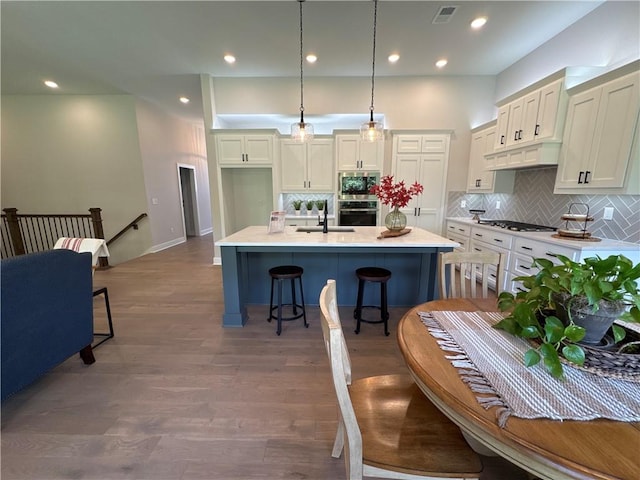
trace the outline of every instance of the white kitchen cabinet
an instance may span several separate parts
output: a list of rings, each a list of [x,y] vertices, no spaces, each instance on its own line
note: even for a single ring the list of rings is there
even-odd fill
[[[336,148],[336,156],[339,171],[361,171],[382,172],[384,153],[384,140],[375,142],[370,142],[362,140],[359,134],[338,134],[335,136]]]
[[[493,147],[496,130],[495,125],[487,128],[482,127],[472,130],[467,185],[467,193],[513,193],[515,175],[515,171],[494,171],[488,169],[495,165],[495,157],[486,155],[493,153]]]
[[[216,134],[217,159],[220,166],[243,167],[263,167],[267,165],[272,165],[274,156],[274,145],[275,135],[269,134]]]
[[[453,221],[448,221],[446,227],[445,237],[460,244],[461,245],[453,250],[460,252],[464,252],[469,251],[470,243],[470,235],[471,227],[467,224],[457,222]]]
[[[280,144],[281,162],[281,190],[297,192],[302,191],[327,192],[333,192],[335,187],[334,152],[333,139],[316,139],[310,142],[302,143],[287,139],[283,139]]]
[[[597,80],[588,83],[585,87],[592,87],[585,90],[581,89],[570,98],[566,124],[555,186],[554,193],[617,193],[621,194],[639,193],[638,166],[640,159],[633,149],[634,136],[638,136],[638,117],[640,109],[640,72],[636,71],[595,86]]]
[[[393,156],[394,182],[404,181],[408,186],[418,181],[424,188],[423,193],[413,198],[407,207],[400,210],[407,216],[407,225],[419,227],[440,235],[442,228],[445,199],[445,190],[449,151],[449,134],[406,135],[394,135],[394,151]],[[419,142],[420,153],[401,153],[407,144],[406,139],[411,143],[415,143],[417,137],[420,137]]]

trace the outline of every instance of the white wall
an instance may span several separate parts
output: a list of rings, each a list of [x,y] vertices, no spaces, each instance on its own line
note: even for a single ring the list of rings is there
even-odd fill
[[[635,1],[610,1],[606,2],[546,43],[499,74],[497,80],[495,98],[496,102],[549,75],[566,67],[602,67],[602,73],[611,70],[640,58],[640,2]]]
[[[1,101],[2,136],[1,155],[2,160],[1,199],[2,207],[16,207],[22,213],[86,213],[90,207],[101,207],[105,238],[110,238],[146,209],[143,172],[136,123],[135,103],[133,97],[124,95],[40,95],[22,96],[4,95]],[[143,221],[139,230],[127,232],[127,240],[121,239],[110,246],[112,264],[143,254],[151,245],[149,222]]]
[[[156,251],[182,242],[186,240],[182,216],[182,208],[179,187],[178,164],[195,166],[195,174],[197,194],[198,226],[200,234],[211,232],[211,207],[204,130],[204,126],[189,123],[165,112],[151,103],[139,99],[136,103],[138,130],[146,191],[147,210],[151,218],[152,251]],[[157,199],[157,205],[152,202],[153,198]]]

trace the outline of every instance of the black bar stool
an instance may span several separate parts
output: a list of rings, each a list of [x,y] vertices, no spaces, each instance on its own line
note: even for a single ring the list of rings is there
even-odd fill
[[[357,321],[355,333],[359,335],[361,322],[372,323],[384,323],[384,331],[385,335],[389,336],[388,325],[389,315],[387,301],[387,291],[386,286],[387,282],[391,277],[391,272],[387,269],[376,267],[364,267],[356,270],[356,274],[359,280],[357,299],[357,303],[354,312],[354,317]],[[364,287],[366,281],[380,283],[380,306],[363,306]],[[362,308],[375,308],[381,310],[381,320],[367,320],[362,318]]]
[[[304,320],[304,326],[308,329],[304,299],[302,280],[303,268],[291,265],[272,267],[269,271],[271,278],[270,308],[268,320],[270,323],[272,319],[277,319],[277,335],[281,335],[281,325],[282,321],[289,321],[298,319],[302,317]],[[288,279],[291,281],[291,303],[285,304],[282,303],[282,282]],[[282,306],[291,306],[293,314],[287,318],[282,316]],[[296,300],[295,279],[298,278],[301,301],[299,305]],[[273,306],[274,281],[278,282],[277,294],[278,296],[278,301],[277,305]],[[277,316],[272,312],[277,308]],[[298,313],[298,309],[301,309],[301,313]]]

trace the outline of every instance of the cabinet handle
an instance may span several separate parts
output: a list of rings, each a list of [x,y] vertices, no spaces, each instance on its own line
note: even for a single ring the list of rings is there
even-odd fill
[[[589,182],[588,178],[591,172],[590,171],[586,171],[585,174],[584,183],[586,184],[590,183]]]
[[[545,255],[553,258],[557,258],[557,254],[555,254],[551,252],[545,252]]]
[[[525,250],[531,251],[534,250],[530,247],[525,246],[521,246],[521,248]]]
[[[538,123],[535,128],[534,135],[534,136],[538,136],[539,134],[540,125]]]
[[[514,141],[517,141],[518,139],[518,131],[517,129],[514,133]]]
[[[459,231],[464,233],[466,231],[464,229],[460,228],[458,228]]]
[[[475,233],[474,235],[481,238],[484,236],[481,234]]]
[[[500,141],[500,145],[504,145],[505,136],[503,135],[501,135]]]
[[[474,250],[480,252],[482,251],[482,249],[475,247]]]
[[[519,130],[518,133],[518,140],[522,140],[522,134],[523,130]]]
[[[495,238],[493,239],[495,242],[502,243],[503,241],[503,240]]]
[[[579,172],[578,184],[582,184],[583,183],[582,178],[584,172],[582,171]]]
[[[312,182],[308,181],[308,188],[311,188],[311,183]]]
[[[519,265],[519,268],[529,271],[530,269],[531,268],[523,265]]]

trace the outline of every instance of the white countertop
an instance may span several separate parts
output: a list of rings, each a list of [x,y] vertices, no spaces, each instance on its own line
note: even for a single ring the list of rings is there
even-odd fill
[[[532,240],[546,242],[552,244],[560,245],[578,250],[587,250],[610,251],[613,253],[619,253],[633,251],[640,251],[640,244],[602,238],[599,242],[564,239],[551,237],[556,232],[525,232],[506,230],[499,227],[495,227],[488,225],[481,225],[467,217],[447,217],[446,221],[454,221],[467,224],[471,226],[485,228],[485,229],[503,231],[511,235],[526,238]]]
[[[404,247],[457,247],[459,244],[443,237],[419,228],[412,228],[410,233],[398,237],[377,239],[378,235],[387,229],[381,226],[371,227],[352,227],[355,232],[330,232],[326,234],[319,232],[296,232],[297,226],[286,226],[284,232],[269,234],[266,226],[251,226],[217,241],[216,245],[221,247],[228,246],[249,246],[334,247],[387,247],[391,248]]]

